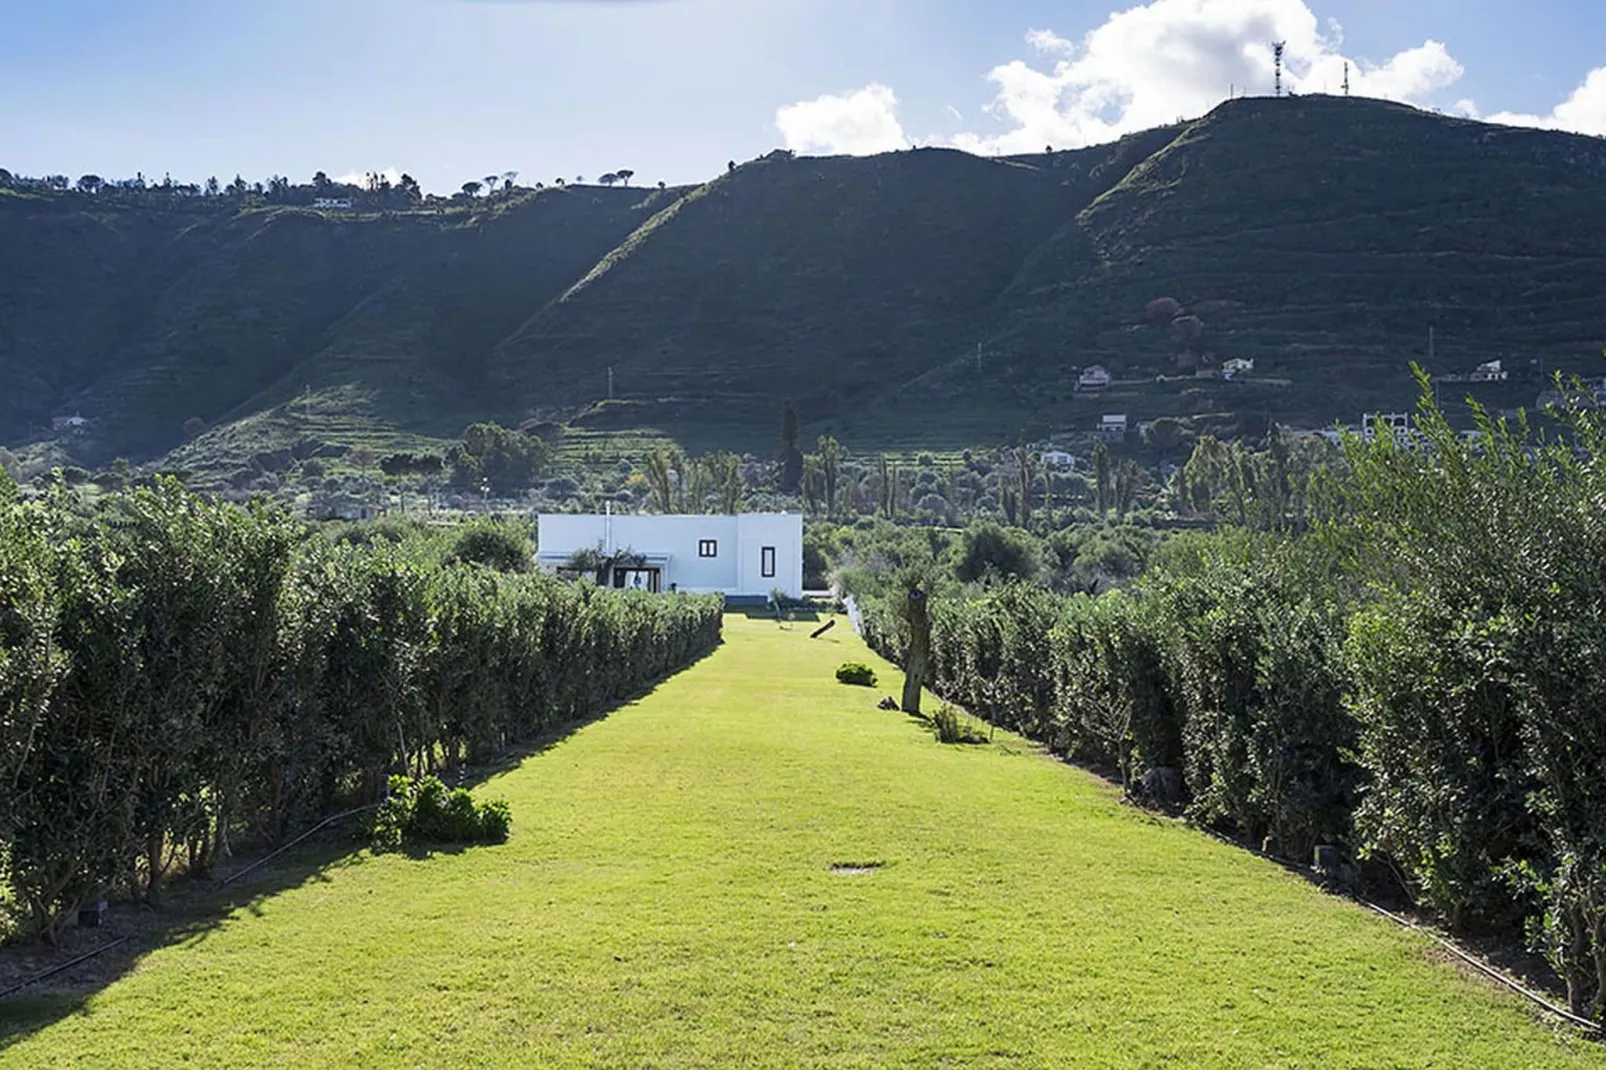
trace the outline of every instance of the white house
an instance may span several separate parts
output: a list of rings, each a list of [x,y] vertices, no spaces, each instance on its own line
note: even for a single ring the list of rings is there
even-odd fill
[[[350,199],[340,198],[315,198],[312,207],[321,210],[348,210],[352,208],[352,203]]]
[[[1362,416],[1361,427],[1363,437],[1369,441],[1375,436],[1377,424],[1381,423],[1385,429],[1391,432],[1401,445],[1409,445],[1415,440],[1411,416],[1407,413],[1372,413]]]
[[[1105,367],[1098,365],[1083,368],[1079,375],[1077,386],[1079,390],[1088,390],[1095,391],[1102,390],[1110,386],[1112,382],[1112,375]]]
[[[1255,365],[1254,359],[1234,358],[1224,362],[1221,369],[1223,378],[1229,381],[1242,377],[1246,377],[1253,373]]]
[[[1046,450],[1041,453],[1040,457],[1042,465],[1049,467],[1074,470],[1076,466],[1076,459],[1071,453],[1061,450]]]
[[[1470,376],[1471,382],[1490,382],[1507,381],[1510,375],[1503,367],[1503,363],[1500,359],[1480,364]]]
[[[579,554],[594,552],[609,562],[606,582],[615,587],[636,587],[650,591],[724,594],[731,602],[761,602],[777,589],[794,599],[803,597],[803,517],[799,514],[753,514],[719,516],[593,515],[544,514],[539,517],[537,562],[544,568],[557,571]]]
[[[1128,417],[1124,414],[1107,414],[1102,416],[1099,427],[1099,433],[1103,438],[1115,440],[1124,440],[1128,430]]]

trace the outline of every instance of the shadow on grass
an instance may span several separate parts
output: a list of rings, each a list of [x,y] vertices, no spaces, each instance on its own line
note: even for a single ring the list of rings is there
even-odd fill
[[[362,862],[364,814],[358,814],[263,862],[264,853],[236,859],[207,878],[175,880],[166,888],[161,909],[135,903],[115,903],[99,929],[65,928],[56,947],[37,942],[0,947],[0,992],[92,954],[85,960],[0,999],[0,1056],[10,1046],[70,1016],[83,1013],[91,997],[133,971],[142,958],[157,949],[197,947],[237,913],[260,916],[268,899],[304,885],[330,882],[334,873]],[[474,787],[556,747],[574,734],[651,695],[668,677],[636,694],[512,747],[489,763],[473,767],[452,780],[454,785]],[[406,849],[404,856],[419,860],[435,855],[457,856],[472,850],[494,850],[498,845],[444,845]],[[717,646],[678,671],[686,671],[712,654]]]
[[[796,608],[784,610],[778,614],[774,608],[766,606],[731,606],[725,611],[729,615],[741,616],[750,620],[775,622],[782,624],[794,623],[799,624],[807,623],[812,624],[818,623],[824,619],[820,611],[813,608]]]

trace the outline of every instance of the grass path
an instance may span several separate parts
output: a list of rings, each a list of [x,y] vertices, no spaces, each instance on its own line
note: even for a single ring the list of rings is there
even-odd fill
[[[838,662],[872,658],[843,626],[815,642],[806,633],[731,616],[723,649],[646,697],[499,777],[484,789],[511,800],[516,831],[510,844],[418,859],[363,856],[234,915],[200,939],[157,950],[75,1012],[0,1050],[0,1066],[344,1065],[357,1066],[930,1066],[1517,1067],[1606,1066],[1606,1050],[1544,1025],[1516,1001],[1437,961],[1431,946],[1246,854],[1120,805],[1112,789],[1011,739],[987,748],[943,748],[901,714],[873,709],[874,693],[835,684]],[[871,873],[832,873],[838,862],[884,863]],[[878,693],[897,690],[889,668]]]

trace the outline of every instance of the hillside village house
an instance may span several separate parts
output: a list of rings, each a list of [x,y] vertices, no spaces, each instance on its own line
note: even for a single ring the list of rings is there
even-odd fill
[[[1230,381],[1242,377],[1246,377],[1254,371],[1255,363],[1254,359],[1234,358],[1224,362],[1221,368],[1223,379]]]
[[[1382,424],[1385,429],[1391,432],[1402,445],[1408,445],[1414,440],[1411,416],[1407,413],[1371,413],[1363,415],[1361,422],[1361,433],[1366,440],[1371,440],[1375,435],[1378,423]]]
[[[776,589],[793,599],[803,597],[803,517],[799,514],[754,514],[720,516],[590,515],[544,514],[539,517],[537,561],[544,570],[560,571],[579,555],[593,553],[610,564],[603,581],[616,588],[637,588],[655,592],[720,593],[734,604],[764,603]]]
[[[1041,453],[1040,457],[1042,465],[1049,467],[1074,470],[1076,463],[1075,457],[1071,453],[1061,450],[1048,450]]]
[[[1510,375],[1503,367],[1502,360],[1493,360],[1479,365],[1475,371],[1471,373],[1470,382],[1494,382],[1507,381]]]
[[[1104,366],[1094,365],[1082,370],[1078,378],[1077,388],[1081,390],[1094,391],[1102,390],[1110,386],[1113,380],[1111,373]]]
[[[1128,417],[1124,414],[1107,414],[1101,417],[1099,428],[1099,435],[1108,440],[1120,441],[1125,439],[1128,429]]]

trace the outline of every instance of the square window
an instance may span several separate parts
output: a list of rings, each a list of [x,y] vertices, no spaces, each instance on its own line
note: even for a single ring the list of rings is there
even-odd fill
[[[763,578],[774,578],[776,574],[776,549],[772,547],[763,547],[761,551],[761,572]]]
[[[700,558],[716,558],[718,555],[717,544],[717,540],[707,539],[700,540],[698,553]]]

